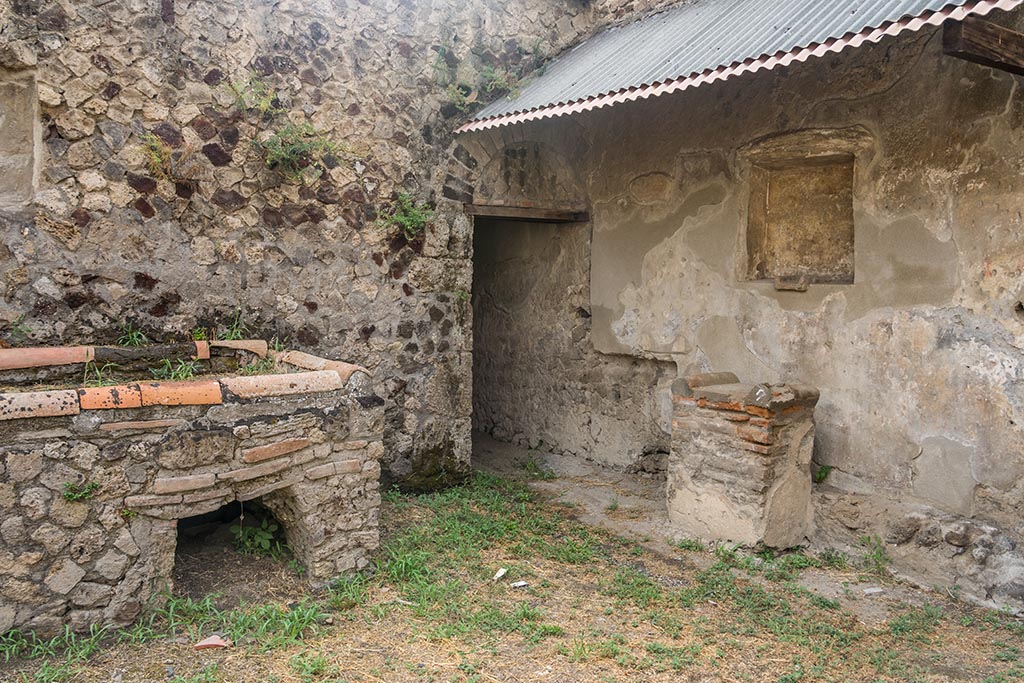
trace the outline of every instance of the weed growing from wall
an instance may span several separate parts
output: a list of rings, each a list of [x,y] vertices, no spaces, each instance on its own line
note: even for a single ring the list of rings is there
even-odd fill
[[[172,178],[172,150],[164,141],[152,133],[145,133],[139,137],[142,143],[146,166],[148,173],[155,178],[168,179]]]
[[[175,363],[168,359],[164,359],[160,367],[149,369],[154,379],[160,380],[183,381],[193,378],[200,369],[194,362],[185,360],[179,360]]]
[[[239,111],[246,115],[254,115],[261,119],[268,119],[287,111],[282,105],[277,93],[269,84],[252,74],[248,79],[242,82],[232,82],[229,86],[234,94]]]
[[[100,485],[95,482],[90,482],[86,484],[80,484],[72,482],[64,483],[62,494],[64,499],[71,502],[78,502],[90,499],[100,489]]]
[[[90,387],[99,387],[117,384],[117,379],[110,374],[119,366],[114,363],[108,363],[99,365],[92,361],[86,362],[83,374],[83,385]]]
[[[13,321],[9,322],[6,326],[5,334],[11,342],[22,342],[28,339],[33,330],[25,323],[26,315],[22,314]]]
[[[281,119],[288,110],[280,96],[270,84],[251,75],[247,81],[230,85],[239,111],[254,128],[250,147],[269,169],[279,172],[287,182],[310,184],[316,182],[325,171],[340,159],[352,156],[350,152],[331,140],[327,135],[308,122],[296,123]]]
[[[116,343],[121,346],[138,347],[145,345],[149,341],[146,335],[139,329],[134,327],[130,321],[121,325],[122,334],[118,338]]]
[[[481,69],[481,89],[486,93],[495,97],[506,95],[514,98],[518,93],[518,78],[515,74],[503,69],[498,69],[488,66]]]
[[[417,203],[411,194],[403,193],[399,194],[392,207],[390,213],[382,216],[380,220],[381,224],[389,228],[397,228],[408,241],[412,241],[422,236],[435,215],[426,203]]]
[[[325,159],[339,154],[339,147],[328,139],[309,123],[297,124],[289,123],[274,131],[269,138],[255,143],[267,167],[278,171],[291,182],[310,183],[322,176]]]
[[[231,323],[218,335],[218,340],[243,340],[248,333],[248,327],[243,321],[241,309],[237,309]]]

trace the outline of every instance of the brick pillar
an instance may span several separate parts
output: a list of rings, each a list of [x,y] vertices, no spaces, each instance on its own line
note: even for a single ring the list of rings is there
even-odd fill
[[[786,548],[802,544],[812,528],[810,463],[814,437],[813,410],[819,396],[817,389],[799,385],[741,384],[731,372],[689,377],[673,386],[673,425],[672,448],[668,463],[667,499],[670,520],[688,535],[713,540],[725,540],[751,545],[761,542],[771,547]]]

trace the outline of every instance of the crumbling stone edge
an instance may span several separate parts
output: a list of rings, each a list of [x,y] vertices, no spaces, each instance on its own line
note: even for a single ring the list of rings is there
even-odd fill
[[[72,416],[88,410],[128,409],[156,406],[215,405],[239,398],[255,398],[337,390],[345,388],[351,378],[358,372],[370,378],[370,372],[359,366],[339,361],[334,361],[298,351],[275,352],[268,349],[265,341],[239,340],[224,342],[195,341],[197,359],[209,359],[209,346],[221,346],[249,351],[261,357],[271,356],[277,365],[285,364],[302,369],[307,372],[283,373],[171,382],[144,382],[98,387],[0,393],[0,421],[38,417]],[[16,369],[91,362],[96,356],[96,347],[78,346],[74,347],[45,347],[18,349],[0,349],[0,369]]]

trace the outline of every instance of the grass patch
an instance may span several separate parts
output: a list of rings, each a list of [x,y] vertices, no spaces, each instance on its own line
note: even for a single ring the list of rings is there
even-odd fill
[[[824,555],[752,553],[730,546],[715,547],[710,566],[698,572],[653,551],[634,555],[635,543],[580,524],[563,507],[537,500],[524,484],[478,473],[462,486],[426,495],[385,492],[383,544],[367,572],[340,578],[318,591],[282,602],[223,608],[213,596],[201,599],[172,597],[133,629],[61,635],[48,641],[15,632],[0,636],[0,657],[27,681],[107,680],[113,667],[130,669],[134,658],[151,656],[161,679],[182,683],[241,680],[317,683],[362,680],[536,680],[541,669],[550,680],[635,680],[668,681],[699,677],[717,680],[882,681],[936,680],[952,657],[966,671],[964,680],[1011,681],[1021,672],[1024,630],[1011,616],[975,610],[948,620],[938,605],[908,606],[881,626],[867,627],[834,600],[815,595],[792,580],[804,569],[838,564]],[[224,658],[196,660],[191,643],[219,632],[239,649]],[[178,661],[178,678],[164,675],[164,664]],[[151,680],[144,675],[132,672],[125,680]],[[92,656],[110,646],[101,661]],[[498,567],[507,571],[495,581]]]

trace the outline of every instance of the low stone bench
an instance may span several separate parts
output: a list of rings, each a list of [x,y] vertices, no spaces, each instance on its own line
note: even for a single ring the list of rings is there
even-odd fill
[[[281,523],[287,542],[312,579],[319,582],[368,564],[370,552],[378,546],[379,460],[382,455],[383,401],[373,393],[365,369],[291,350],[271,355],[276,363],[270,373],[179,382],[139,382],[108,386],[0,393],[0,633],[14,627],[49,633],[69,624],[76,630],[95,624],[129,625],[147,604],[171,587],[178,520],[215,511],[228,504],[259,499]],[[32,352],[30,359],[7,355],[8,367],[49,364],[61,354]],[[267,349],[248,344],[256,353]]]
[[[799,546],[811,532],[812,524],[810,464],[814,438],[813,411],[819,397],[818,390],[806,386],[783,384],[741,384],[732,373],[716,373],[679,379],[673,387],[673,426],[672,447],[668,462],[667,499],[670,520],[689,535],[707,539],[783,548]]]

